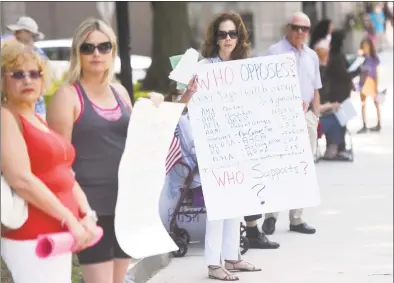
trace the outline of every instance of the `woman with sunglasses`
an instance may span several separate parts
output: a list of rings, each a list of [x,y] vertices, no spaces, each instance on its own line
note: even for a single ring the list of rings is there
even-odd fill
[[[227,220],[207,221],[206,225],[205,244],[205,260],[208,267],[208,274],[209,278],[223,281],[238,281],[240,278],[231,272],[241,271],[245,272],[262,271],[246,261],[240,259],[240,253],[239,249],[240,241],[240,219],[225,219]],[[232,12],[219,14],[211,23],[207,29],[205,40],[202,50],[203,59],[200,63],[214,63],[247,58],[249,54],[250,48],[247,31],[240,15]],[[187,104],[197,89],[196,76],[189,84],[188,88],[179,101]],[[258,214],[257,218],[262,216]]]
[[[94,19],[90,19],[83,22],[77,29],[73,39],[70,63],[66,84],[57,91],[49,106],[47,115],[49,124],[52,128],[73,144],[76,150],[76,158],[73,167],[76,176],[93,209],[82,212],[96,221],[104,230],[104,236],[95,246],[78,253],[79,262],[82,266],[82,271],[85,283],[124,283],[126,273],[131,259],[120,247],[115,234],[114,220],[118,186],[118,171],[120,160],[124,150],[128,126],[132,108],[129,95],[124,87],[120,84],[112,83],[114,62],[117,54],[116,38],[113,30],[102,21]],[[162,102],[165,98],[159,94],[151,93],[151,98],[156,105]]]
[[[88,218],[80,215],[80,211],[89,209],[89,205],[72,172],[72,165],[75,155],[74,149],[70,142],[50,129],[38,114],[35,114],[35,103],[45,89],[45,84],[47,77],[46,65],[43,58],[30,47],[16,41],[5,44],[2,48],[1,61],[1,96],[2,100],[1,113],[1,171],[4,178],[17,194],[28,203],[28,217],[25,223],[19,229],[11,230],[2,228],[1,255],[11,273],[15,283],[71,283],[72,252],[44,259],[38,258],[36,254],[37,237],[42,234],[70,231],[77,241],[76,249],[82,249],[92,240],[95,227],[94,223]]]

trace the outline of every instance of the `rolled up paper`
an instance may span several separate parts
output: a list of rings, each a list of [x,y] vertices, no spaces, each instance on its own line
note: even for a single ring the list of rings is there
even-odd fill
[[[38,236],[37,240],[36,253],[39,258],[45,258],[54,256],[69,252],[75,252],[74,247],[76,243],[76,240],[73,235],[69,232],[62,232],[60,233],[45,234]],[[103,229],[99,226],[97,226],[93,241],[86,246],[89,247],[93,246],[102,238],[103,234]]]

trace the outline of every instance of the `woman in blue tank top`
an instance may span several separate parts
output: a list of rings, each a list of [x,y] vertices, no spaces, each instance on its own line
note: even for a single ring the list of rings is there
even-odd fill
[[[82,270],[85,283],[123,283],[130,263],[130,258],[120,247],[115,234],[114,221],[118,187],[118,171],[120,160],[124,150],[128,126],[132,108],[128,92],[121,84],[112,83],[114,62],[116,57],[116,37],[112,29],[100,20],[90,19],[83,22],[77,29],[73,38],[69,70],[65,85],[58,89],[49,106],[47,117],[50,127],[71,141],[76,151],[76,157],[73,167],[77,181],[85,193],[90,206],[80,208],[82,215],[93,223],[102,227],[104,231],[102,239],[94,246],[78,253],[79,262],[82,266]],[[162,95],[153,93],[151,98],[156,105],[164,99]]]

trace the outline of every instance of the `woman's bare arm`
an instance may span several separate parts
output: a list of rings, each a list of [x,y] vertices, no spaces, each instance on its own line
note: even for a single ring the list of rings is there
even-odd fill
[[[120,96],[121,96],[122,100],[127,103],[127,105],[131,110],[132,108],[132,106],[131,99],[128,92],[124,86],[119,83],[114,83],[112,85]]]
[[[71,141],[72,132],[74,121],[75,121],[77,96],[74,87],[70,86],[63,86],[55,93],[53,98],[48,108],[47,119],[49,127],[70,141]],[[81,212],[86,213],[91,210],[86,196],[79,184],[75,181],[73,192],[79,206]]]
[[[79,182],[75,182],[73,190],[73,193],[76,199],[79,206],[79,209],[81,213],[85,214],[92,210],[90,206],[86,196],[82,189],[78,183]]]
[[[74,223],[78,221],[73,215],[70,210],[63,205],[41,180],[34,176],[31,171],[30,162],[26,144],[16,119],[7,109],[1,107],[1,156],[2,154],[1,170],[4,177],[7,182],[16,192],[22,198],[47,214],[52,216],[60,221],[67,223]]]
[[[76,104],[78,98],[77,97],[74,87],[69,85],[66,85],[61,87],[57,90],[48,106],[46,118],[47,118],[48,126],[53,130],[64,137],[68,140],[71,141],[73,125],[75,120]]]

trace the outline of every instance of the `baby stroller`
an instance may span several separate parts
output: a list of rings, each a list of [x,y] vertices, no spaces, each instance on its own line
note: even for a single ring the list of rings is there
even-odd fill
[[[169,234],[177,245],[179,249],[171,253],[175,257],[182,257],[186,255],[188,250],[188,245],[190,242],[190,235],[187,230],[178,226],[177,220],[179,215],[183,215],[189,217],[194,218],[201,214],[206,214],[205,204],[203,197],[202,188],[200,187],[192,189],[190,186],[193,180],[194,175],[197,172],[198,168],[191,169],[191,167],[181,160],[177,164],[185,167],[188,173],[183,186],[181,189],[181,193],[173,212],[170,222]],[[242,255],[246,253],[249,248],[249,242],[245,235],[246,233],[246,228],[241,222],[240,227],[240,250]]]
[[[353,162],[354,160],[354,154],[352,137],[350,132],[347,128],[345,134],[345,141],[347,148],[342,152],[338,154],[336,158],[329,160],[342,161]],[[324,159],[322,152],[320,148],[320,144],[319,140],[321,140],[324,135],[322,131],[322,127],[320,122],[319,122],[317,130],[317,136],[318,136],[317,140],[316,151],[314,155],[314,162],[318,164],[319,161]]]

